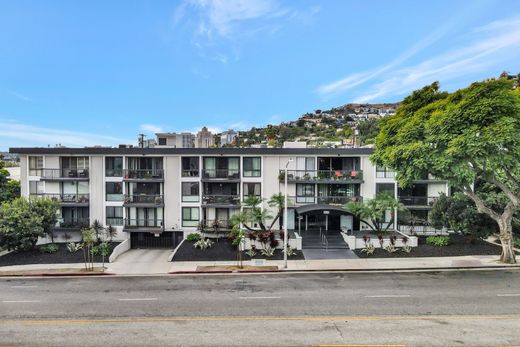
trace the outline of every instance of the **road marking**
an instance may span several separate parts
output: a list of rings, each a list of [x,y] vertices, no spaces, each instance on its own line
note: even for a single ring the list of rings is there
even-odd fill
[[[520,293],[514,293],[510,294],[497,294],[498,297],[513,297],[520,296]]]
[[[135,323],[147,323],[166,322],[189,321],[199,322],[210,321],[303,321],[316,322],[339,321],[399,321],[422,320],[428,321],[433,320],[445,320],[449,321],[456,320],[487,320],[492,319],[515,320],[520,320],[520,315],[455,315],[406,315],[404,316],[289,316],[285,317],[275,316],[270,317],[266,316],[195,316],[173,317],[136,317],[101,319],[72,319],[36,320],[10,319],[4,320],[0,320],[0,325],[12,324],[33,325],[60,325],[83,324],[95,324],[118,323],[122,324]]]
[[[364,297],[368,298],[401,298],[410,297],[410,295],[369,295]]]
[[[6,300],[1,302],[5,303],[35,303],[42,302],[39,300]]]
[[[256,297],[238,297],[241,299],[279,299],[282,297],[276,296],[260,296]]]
[[[117,300],[121,301],[154,301],[158,299],[156,298],[122,298]]]

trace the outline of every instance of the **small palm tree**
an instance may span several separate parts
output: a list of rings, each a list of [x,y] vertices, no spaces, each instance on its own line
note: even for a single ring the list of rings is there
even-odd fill
[[[274,194],[268,201],[268,206],[277,208],[277,213],[270,226],[269,229],[273,229],[272,228],[278,219],[279,226],[279,230],[283,230],[283,217],[282,219],[283,212],[285,208],[285,196],[281,193],[277,193],[279,194]],[[288,199],[288,205],[290,205],[290,201]]]
[[[97,243],[100,243],[101,241],[100,236],[100,232],[105,229],[104,228],[100,222],[97,219],[93,221],[93,223],[91,227],[95,232]]]

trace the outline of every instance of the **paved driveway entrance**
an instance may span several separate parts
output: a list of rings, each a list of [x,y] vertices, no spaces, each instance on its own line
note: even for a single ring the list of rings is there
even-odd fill
[[[118,274],[153,274],[168,273],[171,266],[171,262],[167,261],[173,250],[165,249],[132,249],[119,256],[114,263],[110,263],[108,267],[108,271]]]

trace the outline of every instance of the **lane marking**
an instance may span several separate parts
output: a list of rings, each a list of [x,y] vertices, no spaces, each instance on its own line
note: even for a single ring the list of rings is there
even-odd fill
[[[401,298],[410,297],[410,295],[367,295],[366,298]]]
[[[239,297],[239,299],[279,299],[282,297],[276,296],[259,296],[255,297]]]
[[[513,297],[520,296],[520,293],[513,293],[509,294],[497,294],[498,297]]]
[[[39,300],[6,300],[1,302],[5,303],[35,303],[42,302]]]
[[[121,301],[154,301],[158,299],[156,298],[122,298],[117,300]]]
[[[271,317],[253,316],[220,316],[195,316],[173,317],[136,317],[101,319],[64,319],[42,320],[34,320],[12,319],[0,320],[0,325],[12,324],[33,325],[65,325],[78,324],[135,323],[169,322],[184,321],[193,321],[197,322],[202,321],[307,321],[314,322],[337,321],[382,321],[435,320],[487,320],[492,319],[515,320],[520,320],[520,315],[418,315],[412,316],[291,316],[285,317],[275,316]]]

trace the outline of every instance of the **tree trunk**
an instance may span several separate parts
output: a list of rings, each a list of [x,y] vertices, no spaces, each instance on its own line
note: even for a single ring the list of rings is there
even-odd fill
[[[502,253],[500,259],[501,262],[509,264],[516,264],[516,258],[515,253],[513,247],[514,247],[512,231],[512,227],[511,220],[503,220],[506,218],[501,218],[499,223],[500,235],[500,239],[502,247]]]

